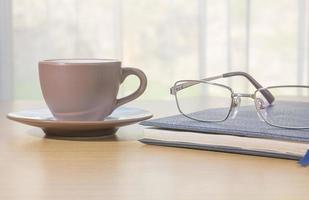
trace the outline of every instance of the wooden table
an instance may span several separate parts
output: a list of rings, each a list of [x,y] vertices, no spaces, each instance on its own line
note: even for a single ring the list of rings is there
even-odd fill
[[[29,199],[33,200],[58,199],[126,199],[139,200],[158,199],[179,200],[184,199],[188,200],[197,199],[233,199],[237,200],[244,199],[309,199],[309,168],[302,168],[294,161],[206,151],[144,145],[136,140],[141,137],[142,127],[135,125],[120,129],[115,137],[97,140],[64,140],[45,138],[43,133],[40,129],[12,122],[5,118],[6,113],[12,110],[35,108],[44,104],[38,102],[0,102],[0,199]],[[175,107],[172,103],[162,102],[138,102],[133,105],[151,110],[155,115],[176,113]]]

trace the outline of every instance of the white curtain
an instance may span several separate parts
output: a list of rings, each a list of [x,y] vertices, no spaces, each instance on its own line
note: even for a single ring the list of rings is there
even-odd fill
[[[284,0],[278,1],[256,0],[105,0],[12,0],[12,7],[12,27],[12,64],[14,80],[14,99],[41,99],[37,69],[37,62],[42,59],[53,58],[72,58],[76,57],[117,58],[122,60],[124,66],[138,67],[145,71],[149,80],[149,86],[142,99],[163,99],[169,97],[169,87],[178,79],[195,79],[237,70],[246,71],[252,74],[264,85],[293,84],[308,84],[308,42],[308,5],[307,0]],[[225,83],[235,87],[238,92],[251,90],[246,81],[240,78],[233,78]],[[122,89],[123,95],[133,90],[137,84],[137,79],[129,78]]]

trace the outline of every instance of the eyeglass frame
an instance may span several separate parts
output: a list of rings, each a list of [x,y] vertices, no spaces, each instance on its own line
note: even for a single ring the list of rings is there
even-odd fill
[[[296,88],[308,88],[309,90],[309,85],[281,85],[264,87],[255,80],[252,76],[245,72],[236,71],[238,72],[231,72],[216,76],[214,76],[199,80],[182,80],[176,81],[170,89],[170,94],[175,96],[176,104],[179,112],[186,117],[193,120],[203,122],[209,123],[220,122],[226,121],[230,116],[232,111],[236,106],[234,98],[237,97],[246,97],[250,98],[254,100],[255,108],[258,115],[264,122],[271,126],[280,128],[291,129],[309,129],[309,127],[293,127],[277,125],[272,123],[267,120],[261,112],[262,109],[258,108],[257,96],[256,96],[259,91],[268,102],[270,106],[276,100],[269,90],[269,89],[280,88],[287,88],[291,87]],[[231,92],[231,101],[230,105],[229,110],[226,117],[222,120],[201,120],[193,118],[184,113],[180,108],[179,102],[177,96],[177,92],[191,86],[195,85],[200,83],[204,83],[220,87],[227,89]],[[249,81],[256,89],[253,94],[247,93],[235,93],[232,88],[226,85],[219,83],[209,82],[215,80],[222,78],[232,77],[233,76],[243,76],[249,80]],[[178,83],[184,82],[182,85]]]

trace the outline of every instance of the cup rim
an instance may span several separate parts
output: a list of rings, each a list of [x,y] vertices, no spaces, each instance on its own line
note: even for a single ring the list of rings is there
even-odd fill
[[[48,59],[40,61],[39,60],[39,64],[49,64],[64,65],[79,64],[88,65],[92,65],[106,63],[121,63],[121,61],[116,59],[110,58],[112,59],[100,58],[60,58],[58,59]],[[78,60],[88,61],[86,60],[93,61],[98,61],[96,62],[78,62]],[[77,62],[74,62],[75,61]]]

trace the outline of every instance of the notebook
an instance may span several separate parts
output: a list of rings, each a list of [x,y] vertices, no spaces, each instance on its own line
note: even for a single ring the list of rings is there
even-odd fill
[[[201,149],[216,151],[220,151],[253,155],[266,156],[291,159],[299,159],[303,157],[309,147],[309,129],[298,130],[278,128],[269,125],[259,119],[255,110],[254,106],[245,106],[240,107],[236,118],[232,119],[230,118],[223,122],[209,123],[192,120],[182,115],[179,115],[149,120],[139,123],[152,128],[144,128],[144,136],[140,141],[147,144],[188,148]],[[205,115],[214,115],[225,111],[219,108],[203,111]],[[307,112],[308,108],[302,109]]]

